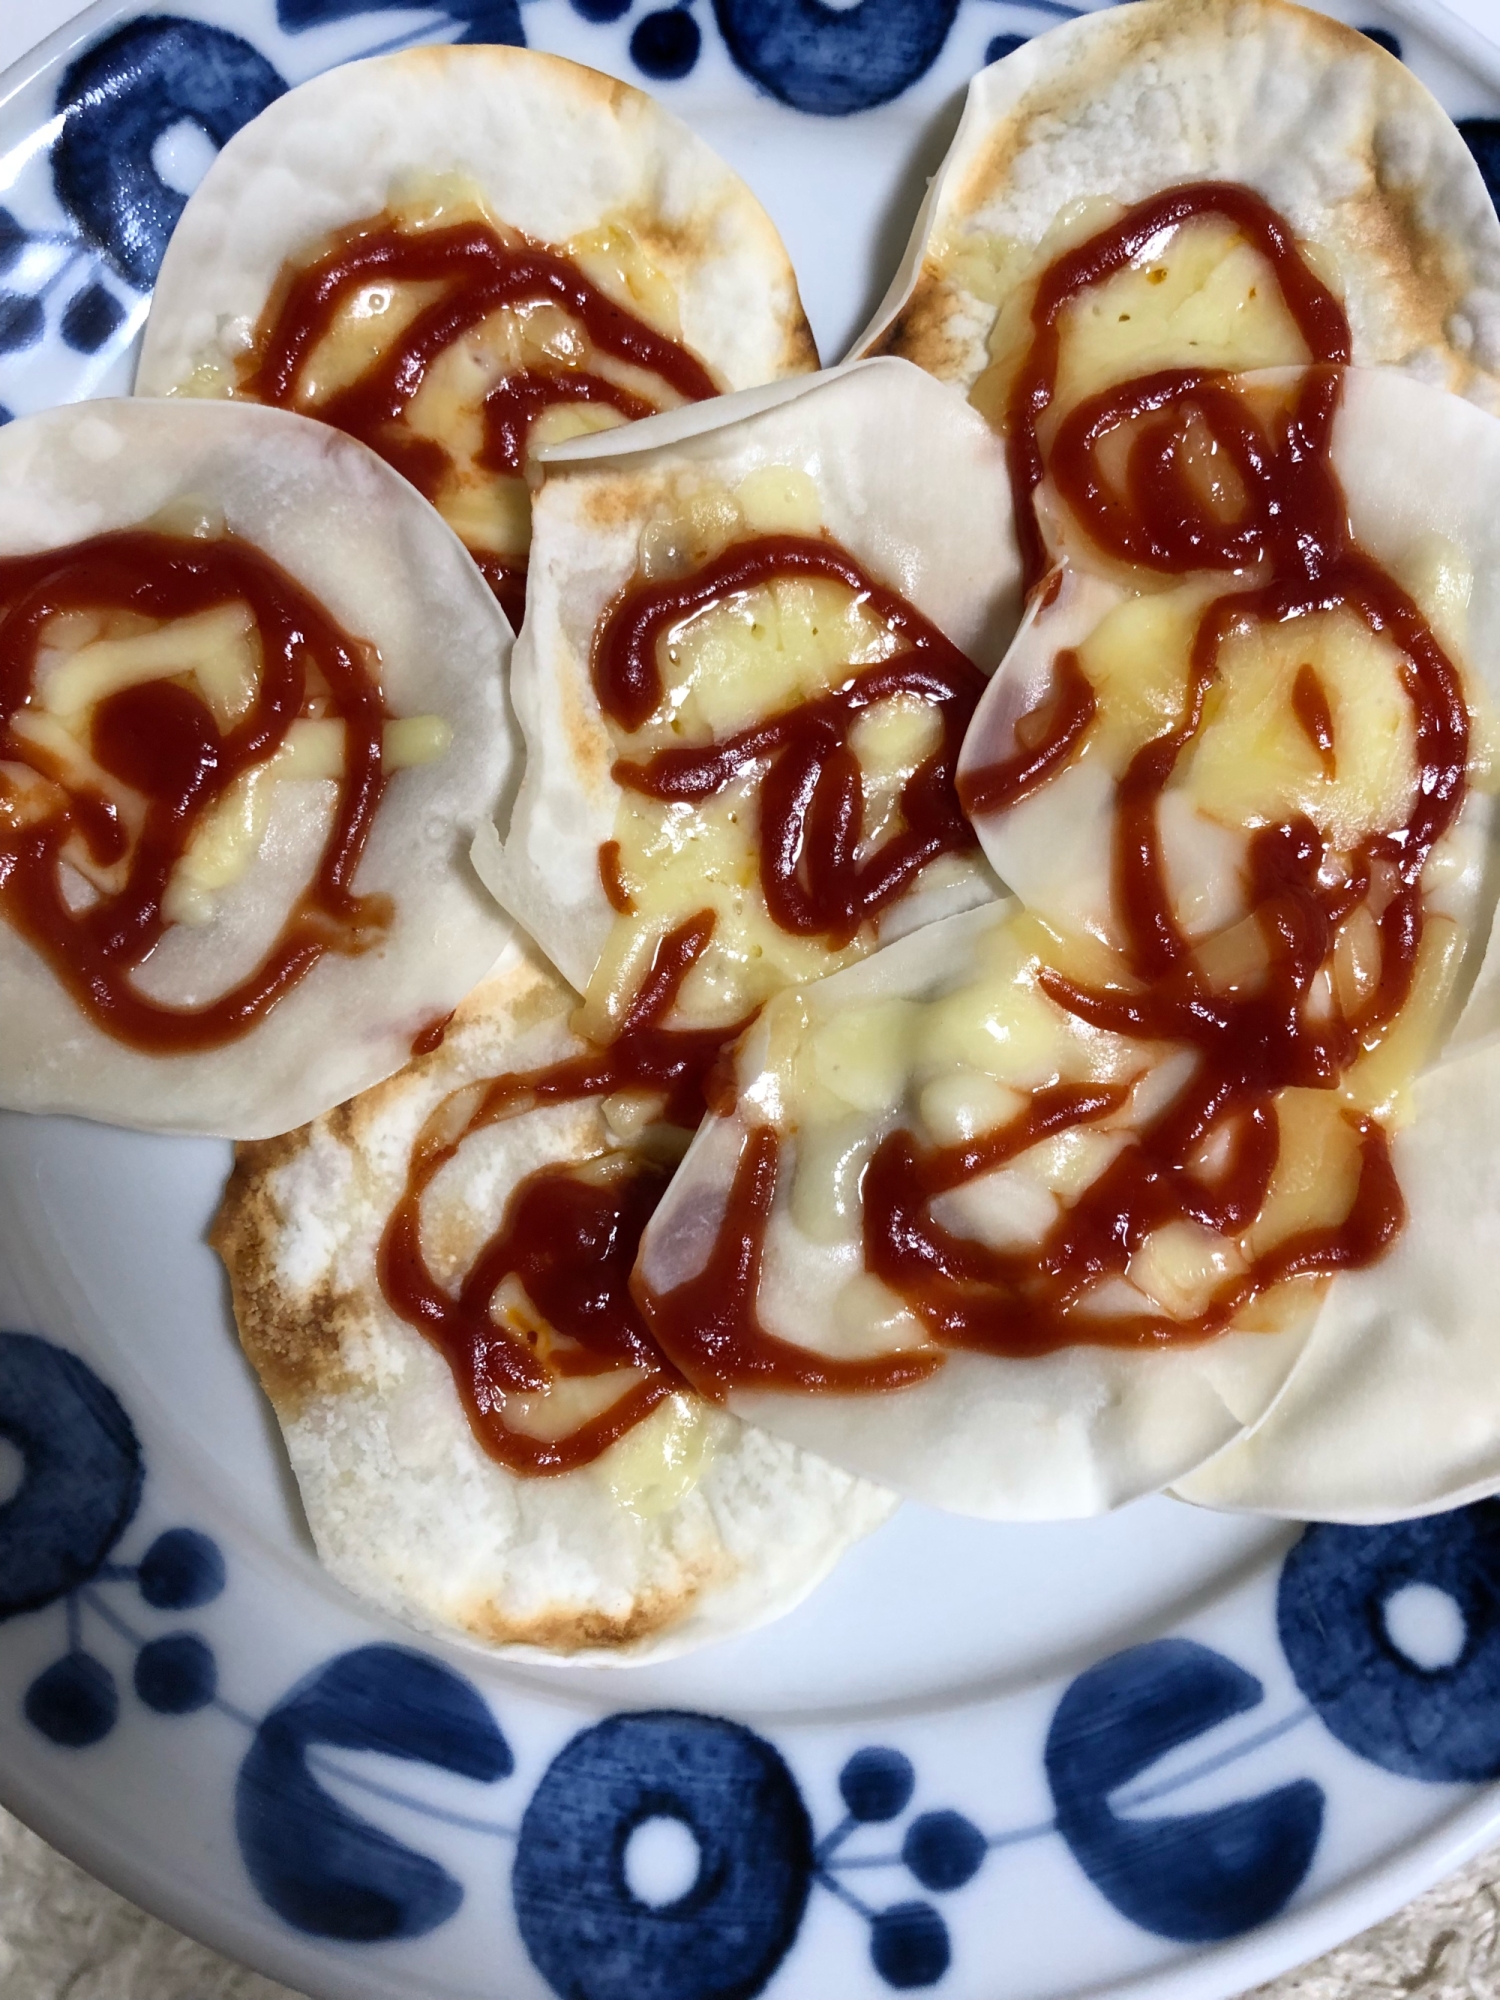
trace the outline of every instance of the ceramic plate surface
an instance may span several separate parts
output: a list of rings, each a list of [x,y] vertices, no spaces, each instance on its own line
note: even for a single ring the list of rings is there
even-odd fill
[[[0,1798],[86,1867],[185,1929],[322,2000],[752,2000],[857,2000],[934,1987],[953,2000],[1057,2000],[1087,1993],[1220,2000],[1376,1919],[1500,1832],[1500,1502],[1390,1529],[1309,1528],[1210,1515],[1157,1498],[1093,1524],[1007,1529],[905,1508],[782,1624],[667,1666],[617,1671],[521,1670],[415,1638],[340,1592],[315,1563],[271,1419],[235,1341],[220,1269],[202,1240],[230,1160],[227,1146],[9,1116],[0,1127]],[[882,289],[975,67],[1075,10],[1047,0],[681,0],[445,0],[428,10],[335,0],[195,0],[152,13],[111,2],[91,9],[0,80],[0,401],[7,415],[126,387],[154,273],[183,198],[218,144],[286,86],[345,59],[426,39],[528,40],[656,89],[746,175],[786,235],[825,357],[835,359]],[[1342,17],[1381,33],[1443,97],[1500,185],[1500,63],[1461,22],[1341,4]]]

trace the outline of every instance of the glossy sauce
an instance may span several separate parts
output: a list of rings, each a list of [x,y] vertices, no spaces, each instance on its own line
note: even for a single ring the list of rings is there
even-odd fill
[[[842,583],[904,642],[905,649],[889,660],[857,670],[840,686],[703,748],[670,746],[639,762],[622,759],[612,769],[620,786],[660,801],[702,802],[763,764],[758,794],[758,875],[771,920],[788,935],[819,936],[841,949],[941,855],[972,850],[977,840],[959,805],[953,773],[965,733],[985,682],[968,658],[904,598],[874,580],[829,538],[780,534],[738,541],[686,578],[631,586],[599,627],[591,665],[595,690],[604,713],[624,731],[638,730],[659,707],[663,693],[657,643],[684,620],[709,606],[779,579],[818,578]],[[860,860],[863,779],[849,738],[859,716],[877,703],[902,695],[916,696],[941,715],[943,740],[907,781],[899,797],[903,826]]]
[[[93,791],[68,792],[45,816],[0,831],[0,913],[34,948],[94,1025],[137,1050],[162,1056],[221,1047],[246,1033],[330,951],[357,954],[377,942],[390,922],[389,899],[357,896],[351,885],[383,792],[382,733],[387,715],[368,649],[343,631],[317,602],[257,548],[233,537],[204,541],[140,530],[108,534],[64,549],[0,561],[0,757],[52,774],[45,754],[10,726],[33,698],[37,649],[47,621],[57,613],[126,611],[161,620],[179,620],[237,600],[249,605],[258,629],[264,662],[256,700],[241,720],[222,736],[207,704],[176,680],[154,680],[107,695],[94,709],[91,746],[95,762],[145,797],[145,818],[121,888],[75,910],[64,897],[62,849],[75,832],[101,865],[123,860],[130,845],[112,804]],[[259,968],[220,997],[199,1008],[174,1008],[149,1000],[131,979],[169,928],[162,906],[171,876],[204,816],[240,774],[272,757],[315,697],[321,712],[344,723],[345,760],[332,827],[316,869]]]
[[[588,1464],[684,1385],[650,1337],[627,1288],[641,1233],[666,1185],[667,1170],[648,1158],[622,1153],[579,1166],[548,1165],[531,1174],[513,1191],[499,1229],[478,1254],[455,1295],[436,1283],[421,1247],[422,1194],[471,1133],[537,1106],[638,1089],[660,1093],[663,1122],[692,1130],[704,1115],[706,1090],[722,1049],[747,1023],[711,1030],[665,1026],[687,974],[708,944],[715,920],[705,911],[664,938],[613,1042],[542,1068],[503,1075],[454,1094],[429,1119],[412,1152],[405,1188],[383,1234],[377,1265],[383,1294],[394,1311],[424,1334],[447,1360],[476,1438],[491,1457],[523,1476],[554,1475]],[[507,1394],[543,1394],[555,1379],[628,1370],[636,1377],[603,1412],[558,1439],[541,1439],[505,1420]],[[541,1348],[491,1315],[495,1290],[506,1276],[514,1274],[554,1337]]]
[[[620,843],[614,839],[599,844],[598,861],[601,884],[610,907],[618,914],[633,914],[635,906],[621,875]]]
[[[938,1344],[1027,1357],[1082,1343],[1158,1348],[1217,1335],[1253,1298],[1290,1279],[1361,1267],[1377,1259],[1404,1225],[1405,1209],[1382,1125],[1350,1111],[1360,1162],[1353,1204],[1340,1224],[1291,1235],[1223,1281],[1195,1317],[1146,1311],[1103,1318],[1074,1310],[1099,1282],[1122,1274],[1153,1230],[1184,1220],[1232,1237],[1251,1227],[1266,1201],[1281,1150],[1275,1094],[1285,1087],[1334,1089],[1362,1051],[1375,1046],[1409,997],[1423,928],[1421,870],[1460,810],[1466,786],[1468,718],[1461,678],[1411,597],[1355,544],[1329,451],[1341,380],[1334,367],[1308,368],[1289,408],[1267,412],[1218,375],[1170,370],[1106,389],[1066,415],[1044,464],[1036,429],[1052,398],[1062,306],[1141,251],[1161,229],[1203,213],[1227,214],[1274,262],[1287,302],[1317,361],[1347,361],[1350,335],[1341,308],[1298,257],[1286,226],[1248,190],[1212,185],[1157,196],[1054,264],[1038,285],[1032,349],[1020,373],[1008,439],[1013,486],[1033,583],[1046,563],[1032,497],[1044,471],[1107,556],[1172,574],[1217,567],[1252,573],[1251,585],[1207,605],[1192,644],[1186,705],[1177,725],[1137,750],[1118,785],[1113,867],[1128,982],[1090,989],[1043,968],[1039,984],[1058,1006],[1104,1031],[1191,1048],[1199,1059],[1188,1082],[1060,1216],[1041,1243],[1011,1254],[948,1231],[931,1214],[939,1195],[1023,1152],[1045,1134],[1111,1117],[1124,1101],[1120,1089],[1059,1087],[1039,1092],[1013,1122],[967,1146],[924,1149],[902,1128],[881,1141],[862,1180],[864,1266],[903,1300]],[[1257,830],[1249,842],[1249,891],[1270,964],[1254,991],[1214,992],[1178,926],[1159,848],[1156,810],[1181,755],[1197,734],[1227,637],[1342,606],[1401,648],[1415,721],[1418,785],[1406,825],[1368,838],[1343,867],[1325,867],[1325,842],[1305,816]],[[819,1359],[767,1337],[756,1318],[756,1288],[779,1164],[776,1132],[765,1125],[750,1132],[706,1276],[663,1295],[637,1290],[658,1340],[705,1395],[745,1382],[788,1388],[895,1386],[903,1356],[884,1355],[861,1378],[818,1379]],[[1018,728],[1019,752],[969,779],[971,810],[1003,811],[1060,770],[1087,733],[1093,699],[1074,655],[1059,654],[1053,695]],[[1380,975],[1354,1013],[1316,1018],[1309,1002],[1341,922],[1380,880]],[[1189,425],[1206,428],[1239,475],[1242,504],[1226,515],[1189,476],[1184,453]],[[1304,667],[1293,693],[1294,712],[1331,773],[1335,751],[1331,712],[1317,675]],[[1100,471],[1098,447],[1121,426],[1132,426],[1119,486]],[[1221,1142],[1216,1171],[1199,1166],[1211,1141]]]
[[[370,283],[443,284],[442,294],[422,309],[357,379],[312,407],[311,413],[366,443],[435,501],[454,463],[444,445],[407,428],[405,414],[438,356],[498,309],[550,301],[580,325],[596,350],[651,373],[680,401],[715,397],[720,388],[697,357],[616,303],[563,255],[522,239],[509,242],[487,224],[471,222],[411,231],[387,224],[355,236],[310,266],[295,272],[270,303],[242,375],[242,392],[266,402],[297,408],[301,375],[347,300]],[[525,367],[506,376],[485,397],[482,466],[498,475],[522,476],[530,428],[545,409],[571,401],[608,405],[629,421],[651,414],[661,406],[589,369],[570,368],[560,360],[555,367]],[[526,558],[471,550],[514,627],[519,627],[524,605]]]

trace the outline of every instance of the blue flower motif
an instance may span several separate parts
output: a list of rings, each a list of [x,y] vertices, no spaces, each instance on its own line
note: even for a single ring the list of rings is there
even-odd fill
[[[163,180],[152,159],[157,141],[176,124],[190,120],[218,147],[285,90],[285,81],[261,53],[240,36],[202,22],[163,14],[130,20],[80,56],[64,74],[57,99],[63,126],[51,153],[57,196],[87,238],[104,251],[121,275],[139,290],[150,288],[186,197]]]
[[[1311,1526],[1285,1560],[1277,1596],[1280,1641],[1299,1686],[1332,1733],[1357,1755],[1403,1776],[1438,1782],[1481,1781],[1500,1776],[1500,1501],[1488,1500],[1448,1514],[1376,1528]],[[1400,1645],[1391,1614],[1403,1595],[1415,1589],[1446,1603],[1457,1642],[1438,1657],[1415,1657]]]
[[[142,1703],[163,1714],[183,1715],[207,1704],[217,1693],[217,1668],[211,1649],[196,1634],[180,1633],[146,1641],[85,1586],[133,1581],[152,1609],[195,1609],[213,1600],[224,1588],[225,1564],[216,1543],[196,1530],[174,1529],[157,1537],[136,1569],[107,1561],[138,1507],[145,1472],[139,1442],[119,1401],[82,1360],[36,1336],[0,1332],[0,1433],[22,1453],[22,1476],[16,1491],[0,1510],[0,1619],[40,1610],[61,1599],[67,1606],[67,1652],[35,1677],[23,1698],[23,1712],[32,1726],[61,1748],[86,1749],[110,1733],[120,1715],[119,1693],[111,1669],[81,1643],[82,1608],[88,1603],[104,1624],[137,1648],[133,1679]]]
[[[456,39],[464,43],[499,43],[524,46],[525,38],[521,23],[518,0],[436,0],[448,20],[462,27]],[[277,0],[278,25],[290,32],[379,11],[410,11],[410,0]],[[630,0],[617,11],[626,12]]]
[[[320,1745],[379,1753],[432,1766],[488,1785],[510,1774],[514,1764],[507,1742],[475,1688],[445,1664],[406,1647],[377,1643],[340,1655],[307,1678],[261,1721],[240,1769],[236,1790],[236,1829],[245,1865],[261,1897],[290,1925],[311,1935],[363,1943],[422,1936],[447,1921],[463,1901],[464,1886],[437,1862],[404,1845],[340,1804],[321,1784],[309,1764],[309,1752]]]
[[[132,1425],[118,1399],[81,1359],[34,1335],[0,1331],[0,1434],[21,1452],[24,1467],[18,1489],[0,1509],[0,1620],[50,1605],[96,1575],[136,1512],[144,1479],[142,1452]]]
[[[940,53],[957,15],[959,0],[856,0],[853,5],[835,9],[820,0],[714,0],[714,11],[724,42],[737,66],[770,95],[800,111],[824,115],[844,115],[874,107],[900,95],[924,74]]]
[[[1089,1879],[1122,1914],[1148,1931],[1184,1942],[1219,1942],[1267,1920],[1281,1910],[1305,1877],[1320,1837],[1324,1800],[1321,1788],[1307,1779],[1210,1811],[1163,1817],[1124,1817],[1114,1809],[1109,1796],[1172,1749],[1260,1703],[1262,1683],[1226,1657],[1192,1641],[1172,1637],[1133,1648],[1101,1662],[1074,1681],[1059,1704],[1048,1735],[1045,1760],[1060,1832]]]
[[[678,1711],[616,1715],[574,1737],[554,1759],[527,1807],[520,1832],[512,1889],[523,1942],[541,1974],[566,2000],[749,2000],[771,1977],[797,1934],[813,1873],[812,1832],[800,1791],[776,1748],[746,1727],[726,1720]],[[637,1828],[664,1817],[684,1826],[699,1852],[696,1878],[686,1892],[661,1905],[642,1900],[626,1877],[626,1849]]]

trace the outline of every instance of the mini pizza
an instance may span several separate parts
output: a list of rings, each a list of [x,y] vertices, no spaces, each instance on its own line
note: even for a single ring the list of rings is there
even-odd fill
[[[953,786],[958,750],[981,692],[1018,615],[1017,573],[1002,450],[963,402],[901,363],[878,362],[658,419],[602,445],[564,447],[549,457],[538,499],[529,614],[511,683],[528,759],[503,844],[482,831],[474,856],[485,881],[584,995],[584,1030],[602,1042],[615,1036],[664,941],[703,934],[681,996],[682,1017],[731,1036],[771,993],[867,954],[881,939],[996,893]]]
[[[158,277],[136,384],[138,393],[251,398],[313,415],[367,442],[431,499],[467,545],[517,628],[524,608],[530,454],[542,444],[816,367],[817,358],[785,251],[770,221],[743,183],[679,121],[642,92],[569,61],[516,46],[437,46],[341,66],[284,95],[228,142],[185,207]]]
[[[640,1232],[667,1184],[687,1134],[654,1114],[650,1094],[615,1079],[567,1024],[574,996],[528,951],[514,944],[423,1056],[397,1076],[298,1132],[242,1149],[213,1238],[228,1268],[243,1342],[279,1417],[319,1554],[341,1582],[410,1623],[524,1656],[606,1665],[659,1658],[748,1628],[791,1608],[854,1540],[887,1517],[894,1497],[700,1401],[653,1343],[627,1290]],[[643,1015],[633,1025],[637,1053],[653,1038],[660,1073],[672,1073],[676,1117],[694,1116],[703,1071],[717,1053],[714,1037],[674,1035]]]
[[[253,1136],[282,1131],[392,1072],[493,962],[510,931],[470,870],[466,848],[504,789],[513,751],[503,683],[511,635],[455,536],[409,486],[361,445],[284,411],[136,400],[63,409],[8,425],[0,448],[0,1103],[157,1129]]]
[[[929,190],[902,265],[857,352],[898,353],[961,388],[1000,428],[1008,430],[1036,315],[1048,317],[1064,351],[1057,392],[1061,403],[1164,366],[1246,369],[1318,360],[1317,332],[1278,280],[1289,242],[1342,303],[1350,349],[1338,359],[1395,366],[1494,407],[1500,384],[1500,225],[1473,157],[1451,120],[1410,69],[1357,30],[1284,0],[1144,0],[1128,8],[1097,10],[1028,42],[972,80],[958,134]],[[1064,297],[1044,296],[1043,273],[1055,284],[1065,256],[1113,225],[1130,236],[1128,255],[1105,259]]]

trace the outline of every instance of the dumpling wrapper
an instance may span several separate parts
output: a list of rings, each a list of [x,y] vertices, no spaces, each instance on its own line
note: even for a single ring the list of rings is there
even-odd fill
[[[1140,0],[1128,7],[1099,9],[1033,39],[974,77],[956,137],[927,194],[902,263],[872,323],[851,351],[899,353],[967,391],[985,369],[999,306],[1058,217],[1083,201],[1103,195],[1127,206],[1179,184],[1214,179],[1248,184],[1288,219],[1299,238],[1324,250],[1350,319],[1356,363],[1396,365],[1493,406],[1500,395],[1500,226],[1477,165],[1451,119],[1411,70],[1355,29],[1282,0]]]
[[[612,838],[623,793],[610,771],[616,753],[590,678],[591,646],[599,619],[637,571],[642,529],[684,506],[699,487],[730,488],[761,468],[794,468],[816,482],[823,527],[879,581],[901,592],[984,671],[998,660],[1020,614],[1019,570],[1003,451],[986,425],[958,399],[904,363],[876,360],[651,418],[621,431],[543,452],[545,480],[533,503],[533,540],[525,626],[512,666],[511,691],[527,752],[523,778],[505,837],[481,828],[473,858],[486,883],[580,991],[587,987],[615,918],[600,881],[598,847]],[[964,882],[925,899],[922,880],[883,917],[883,936],[993,893],[986,870],[970,868]]]
[[[1442,643],[1460,660],[1480,709],[1472,741],[1481,758],[1494,758],[1494,713],[1500,698],[1500,422],[1472,404],[1386,370],[1346,369],[1330,450],[1356,541],[1415,597]],[[973,818],[986,854],[1006,887],[1043,917],[1106,939],[1118,939],[1113,880],[1114,780],[1085,738],[1079,751],[1029,797],[1008,811]],[[1092,558],[1086,540],[1043,488],[1040,512],[1063,560],[1056,586],[1036,595],[1014,644],[980,701],[958,765],[960,777],[1015,752],[1015,723],[1049,696],[1058,652],[1079,646],[1128,595],[1119,571]],[[1483,1040],[1500,1029],[1500,950],[1485,954],[1500,876],[1492,842],[1493,796],[1471,785],[1462,814],[1430,868],[1425,898],[1428,909],[1453,916],[1469,930],[1469,956],[1461,981],[1468,1001],[1453,1033],[1455,1049]],[[1198,938],[1234,922],[1246,909],[1239,873],[1246,836],[1195,805],[1185,784],[1173,782],[1157,819],[1164,859],[1185,933]],[[1293,371],[1262,371],[1242,378],[1247,385],[1292,383]],[[1190,580],[1208,598],[1219,593],[1210,574]],[[1190,771],[1191,750],[1179,761],[1179,776]]]
[[[1496,1276],[1500,1268],[1500,1052],[1490,1046],[1449,1062],[1417,1080],[1414,1122],[1394,1138],[1394,1160],[1409,1214],[1404,1234],[1379,1264],[1335,1278],[1304,1354],[1263,1422],[1174,1488],[1179,1496],[1201,1506],[1303,1519],[1372,1524],[1448,1510],[1500,1491],[1500,1321],[1497,1317]]]
[[[916,1386],[870,1394],[733,1388],[726,1403],[735,1414],[908,1496],[955,1513],[1010,1520],[1053,1520],[1097,1515],[1179,1478],[1235,1437],[1267,1408],[1300,1353],[1314,1306],[1273,1331],[1232,1331],[1206,1343],[1150,1352],[1080,1344],[1041,1358],[1010,1359],[945,1347],[943,1366]],[[763,1068],[769,1054],[790,1046],[780,1038],[798,1007],[812,1029],[893,999],[927,1000],[951,993],[979,977],[987,939],[1016,920],[1018,906],[1004,902],[943,919],[773,1004],[741,1045],[736,1070],[739,1103],[733,1115],[706,1119],[643,1238],[638,1273],[654,1291],[668,1290],[702,1269],[752,1120],[786,1130],[796,1111],[779,1101],[775,1068]],[[868,1285],[858,1240],[815,1241],[792,1213],[793,1171],[779,1174],[759,1298],[760,1321],[769,1333],[806,1346],[809,1328],[822,1336],[814,1352],[866,1353],[840,1330],[841,1302],[864,1310],[856,1288]],[[900,1123],[888,1106],[849,1118],[848,1147]],[[984,1228],[972,1215],[947,1225],[984,1240]],[[996,1060],[1003,1075],[1004,1038],[996,1036]]]
[[[496,217],[538,242],[557,245],[608,222],[624,225],[675,289],[683,342],[732,389],[815,368],[817,357],[784,245],[752,192],[704,142],[646,92],[565,59],[518,46],[438,44],[341,65],[281,96],[226,143],[182,212],[157,279],[136,382],[137,394],[158,395],[185,388],[201,365],[222,368],[243,352],[283,266],[334,232],[380,214],[390,202],[448,178],[476,187]]]
[[[526,1658],[599,1665],[662,1658],[747,1629],[787,1611],[823,1577],[846,1547],[888,1517],[895,1497],[687,1396],[671,1398],[594,1463],[555,1477],[521,1478],[490,1458],[474,1438],[444,1358],[386,1304],[376,1276],[376,1244],[403,1186],[412,1142],[437,1103],[464,1084],[560,1059],[580,1047],[566,1025],[574,997],[517,942],[457,1012],[438,1050],[303,1130],[242,1152],[213,1236],[230,1274],[242,1341],[276,1410],[321,1560],[346,1587],[410,1624]],[[455,1281],[497,1226],[512,1186],[543,1163],[590,1157],[611,1144],[597,1101],[538,1108],[471,1136],[423,1197],[423,1236],[439,1282]],[[664,1456],[670,1442],[686,1477]]]
[[[261,548],[324,605],[346,631],[377,646],[384,699],[394,715],[441,715],[453,738],[437,761],[391,774],[353,883],[358,894],[387,893],[396,912],[383,942],[357,958],[329,952],[249,1033],[214,1050],[165,1056],[137,1052],[84,1017],[31,946],[0,916],[0,1103],[11,1109],[79,1114],[144,1129],[254,1137],[286,1131],[384,1077],[408,1060],[414,1034],[451,1009],[495,961],[513,928],[484,893],[466,857],[475,827],[495,810],[513,765],[513,729],[503,687],[512,634],[460,543],[415,491],[363,446],[310,420],[258,406],[130,400],[67,407],[18,420],[0,433],[0,556],[25,554],[140,525],[181,502],[221,513],[228,530]],[[255,969],[316,865],[331,817],[333,786],[329,781],[279,780],[258,854],[240,879],[217,894],[208,923],[171,926],[135,981],[164,1005],[200,1006]]]

